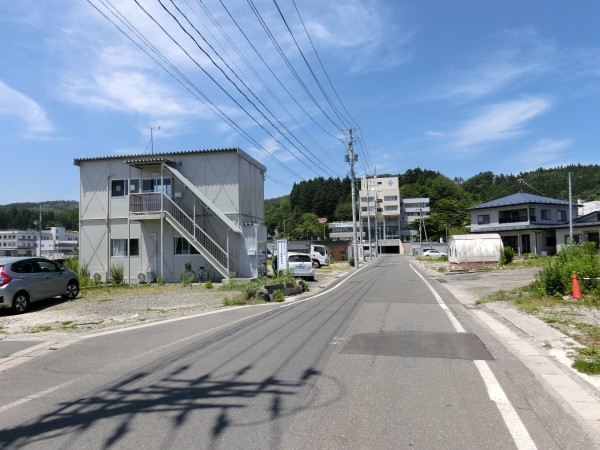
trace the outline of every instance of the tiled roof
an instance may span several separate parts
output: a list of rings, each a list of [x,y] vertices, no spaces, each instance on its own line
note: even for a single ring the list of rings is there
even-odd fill
[[[466,209],[472,210],[505,206],[528,204],[547,204],[568,206],[570,202],[527,193],[518,193],[476,205]]]

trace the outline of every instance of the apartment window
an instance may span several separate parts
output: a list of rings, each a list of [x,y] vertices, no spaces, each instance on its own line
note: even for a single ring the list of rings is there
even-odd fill
[[[122,197],[126,195],[127,189],[127,180],[112,180],[111,183],[111,196],[114,197]]]
[[[396,201],[398,200],[398,196],[384,196],[384,201],[388,202],[389,201]]]
[[[566,222],[567,220],[567,211],[563,210],[558,210],[557,213],[557,220],[560,222]]]
[[[129,182],[129,192],[134,194],[140,192],[140,180],[138,179],[131,179]]]
[[[164,184],[161,190],[161,178],[149,178],[147,179],[142,179],[142,192],[163,192],[168,195],[172,194],[171,193],[171,178],[163,178]]]
[[[189,243],[185,238],[181,237],[175,237],[175,254],[184,255],[195,254],[199,253],[196,248]]]
[[[127,239],[111,239],[111,256],[116,257],[124,257],[128,256],[128,251],[130,250],[130,256],[139,256],[139,239],[129,239],[129,246]]]
[[[478,215],[478,225],[490,224],[490,218],[489,214],[485,214],[487,215]]]
[[[542,220],[551,220],[551,210],[547,209],[542,209],[541,212],[541,216]]]
[[[384,207],[385,211],[397,211],[398,209],[398,205],[387,205]]]

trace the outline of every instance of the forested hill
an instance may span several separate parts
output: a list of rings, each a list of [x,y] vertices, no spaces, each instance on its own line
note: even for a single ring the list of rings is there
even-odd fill
[[[429,236],[435,236],[437,229],[448,226],[458,228],[463,227],[468,221],[469,217],[466,208],[484,202],[519,192],[525,192],[557,199],[567,200],[569,187],[568,180],[570,172],[572,176],[572,190],[573,200],[600,200],[600,165],[572,165],[550,169],[540,169],[530,172],[497,175],[490,171],[480,173],[466,180],[458,178],[452,180],[438,172],[418,168],[408,170],[403,174],[389,174],[380,176],[397,176],[399,180],[400,192],[403,198],[420,197],[429,197],[432,211],[429,226],[431,228]],[[326,218],[330,221],[343,221],[351,219],[351,184],[349,179],[318,178],[294,184],[290,195],[265,201],[266,221],[270,235],[277,229],[281,233],[284,227],[290,236],[299,238],[313,234],[317,237],[322,228],[318,225],[311,225],[319,218]],[[360,183],[357,179],[357,190]]]
[[[494,199],[522,191],[557,199],[568,200],[568,181],[570,172],[572,179],[572,193],[574,201],[580,199],[585,201],[600,200],[600,165],[574,165],[550,169],[541,169],[531,172],[524,172],[517,175],[495,175],[491,172],[483,172],[469,179],[462,184],[463,189],[470,194],[477,203]]]
[[[38,225],[35,222],[39,220],[40,210],[40,203],[42,206],[41,210],[42,216],[42,227],[46,228],[54,226],[60,227],[64,227],[68,230],[78,230],[79,205],[77,201],[48,201],[39,203],[15,203],[4,205],[0,205],[0,230],[20,229],[24,230],[29,229],[37,229]]]

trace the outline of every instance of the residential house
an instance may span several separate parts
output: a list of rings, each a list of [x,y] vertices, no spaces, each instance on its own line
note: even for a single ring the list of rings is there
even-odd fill
[[[471,233],[497,233],[501,236],[504,246],[510,246],[519,254],[533,253],[540,254],[554,254],[557,250],[557,234],[556,230],[568,226],[570,218],[569,209],[573,220],[577,218],[578,208],[576,204],[569,205],[569,202],[521,192],[474,206],[468,209],[471,215]]]
[[[80,167],[80,263],[97,279],[107,282],[112,266],[123,266],[125,280],[131,282],[150,282],[160,275],[169,283],[179,280],[187,262],[191,262],[193,267],[206,266],[218,278],[233,276],[251,279],[266,272],[266,227],[264,223],[264,181],[265,167],[240,149],[226,149],[185,151],[168,153],[86,158],[75,159],[74,164]]]
[[[562,245],[567,244],[571,237],[571,229],[573,242],[581,243],[582,242],[593,242],[598,246],[600,246],[600,211],[596,210],[582,216],[580,216],[573,220],[572,227],[568,225],[557,228],[556,233],[557,246],[559,250]]]

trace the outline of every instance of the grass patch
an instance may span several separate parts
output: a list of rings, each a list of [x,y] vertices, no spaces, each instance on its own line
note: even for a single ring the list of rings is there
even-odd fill
[[[590,347],[578,349],[578,355],[573,363],[573,367],[579,371],[583,373],[590,374],[600,374],[600,347]]]
[[[442,283],[447,283],[447,280],[443,278],[436,278],[436,282],[437,280],[438,282],[444,284]]]
[[[53,328],[52,326],[48,326],[41,325],[32,327],[26,329],[26,332],[31,333],[39,333],[51,331]]]
[[[65,331],[74,330],[78,328],[79,327],[83,327],[93,325],[99,325],[105,322],[102,319],[101,320],[89,322],[77,323],[73,321],[65,321],[60,324],[60,329],[64,330]]]
[[[231,297],[227,296],[223,298],[223,303],[222,301],[223,306],[227,307],[236,306],[241,306],[249,304],[248,299],[247,299],[241,294],[236,294],[238,295],[234,295]]]

